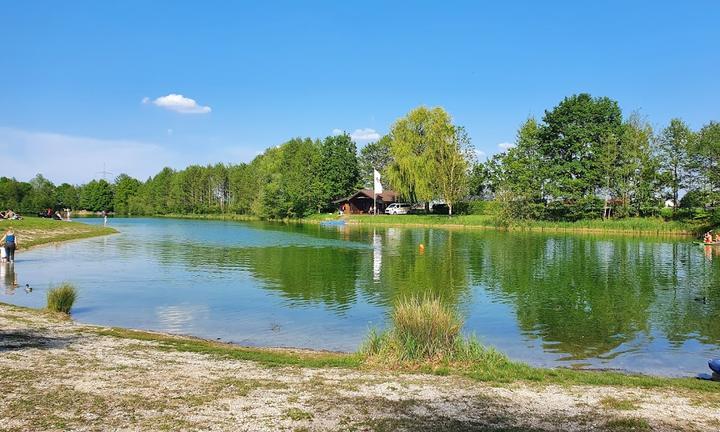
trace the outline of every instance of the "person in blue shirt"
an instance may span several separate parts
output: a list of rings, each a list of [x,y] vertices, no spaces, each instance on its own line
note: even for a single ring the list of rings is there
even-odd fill
[[[6,253],[7,258],[9,262],[14,262],[14,258],[17,247],[17,240],[16,236],[12,227],[10,227],[0,241],[1,245],[4,241],[4,246]]]

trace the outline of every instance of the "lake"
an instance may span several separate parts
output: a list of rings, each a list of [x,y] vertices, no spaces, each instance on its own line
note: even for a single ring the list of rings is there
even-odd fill
[[[536,365],[607,368],[666,375],[688,375],[707,371],[706,359],[720,356],[720,248],[704,248],[684,239],[646,238],[414,228],[376,228],[336,225],[296,225],[141,218],[116,218],[109,221],[121,234],[20,251],[14,268],[2,266],[0,301],[34,307],[44,307],[47,288],[62,281],[73,282],[80,292],[72,317],[81,322],[188,334],[253,346],[280,346],[355,351],[371,327],[384,327],[393,300],[406,295],[431,293],[456,306],[465,320],[465,332],[519,360]],[[22,287],[29,283],[35,290],[10,289],[15,278]]]

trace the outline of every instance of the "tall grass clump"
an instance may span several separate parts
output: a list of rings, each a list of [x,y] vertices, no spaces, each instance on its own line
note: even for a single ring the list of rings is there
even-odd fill
[[[391,315],[391,327],[382,333],[372,329],[361,348],[361,354],[371,359],[387,363],[425,365],[436,365],[447,364],[475,366],[481,363],[488,367],[499,367],[509,362],[506,356],[494,349],[485,347],[474,337],[464,337],[461,332],[463,321],[455,311],[438,299],[411,297],[397,301]]]
[[[66,314],[69,314],[72,307],[77,297],[77,290],[72,284],[64,283],[60,285],[50,289],[47,294],[47,309],[52,311],[59,312]]]

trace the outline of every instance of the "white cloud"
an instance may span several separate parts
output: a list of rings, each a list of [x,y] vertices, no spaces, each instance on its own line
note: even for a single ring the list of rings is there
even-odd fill
[[[353,140],[360,141],[369,141],[376,140],[380,138],[380,134],[373,129],[369,128],[365,128],[361,129],[357,129],[352,133],[350,135]]]
[[[332,136],[335,136],[344,134],[344,131],[340,129],[336,128],[332,130]]]
[[[180,113],[187,114],[204,114],[209,113],[212,111],[211,107],[199,105],[194,99],[188,98],[180,94],[171,93],[165,96],[161,96],[151,101],[147,96],[142,99],[142,103],[145,104],[152,103],[157,106],[166,109]]]
[[[475,153],[478,158],[485,158],[487,153],[481,150],[477,150],[476,148]]]
[[[120,139],[103,139],[65,135],[56,133],[32,132],[8,128],[0,127],[0,152],[3,166],[2,175],[26,181],[40,173],[54,182],[83,183],[102,176],[97,173],[103,170],[103,166],[113,174],[108,176],[108,181],[122,172],[142,180],[157,173],[163,166],[183,166],[185,156],[180,155],[154,143]]]
[[[510,149],[515,147],[515,144],[507,142],[503,142],[498,144],[498,148],[499,148],[504,151],[506,151]]]

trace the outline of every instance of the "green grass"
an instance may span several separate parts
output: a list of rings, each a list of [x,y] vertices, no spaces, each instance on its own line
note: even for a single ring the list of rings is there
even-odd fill
[[[599,232],[645,234],[658,235],[692,235],[703,229],[701,225],[693,222],[667,221],[661,218],[631,218],[604,220],[599,219],[583,220],[575,222],[529,221],[522,221],[508,227],[500,227],[493,215],[457,215],[452,217],[445,215],[352,215],[347,217],[348,222],[362,225],[423,226],[436,226],[499,229],[507,229],[515,231],[580,232]]]
[[[285,416],[294,421],[313,420],[313,414],[302,410],[298,408],[291,408],[285,411]]]
[[[114,228],[86,224],[79,222],[68,222],[42,218],[32,217],[25,217],[21,220],[0,220],[0,232],[5,232],[8,227],[12,227],[17,235],[18,245],[20,250],[44,244],[63,241],[93,237],[117,233]]]
[[[269,367],[282,366],[298,366],[314,368],[327,367],[358,368],[363,362],[359,355],[327,352],[297,351],[278,349],[268,349],[241,347],[235,345],[185,337],[178,337],[148,332],[117,328],[97,330],[99,334],[103,335],[136,340],[160,342],[162,348],[176,351],[208,354],[222,358],[254,361]]]
[[[609,421],[604,425],[607,429],[614,432],[649,431],[651,430],[651,427],[647,420],[640,418],[626,417],[628,418],[617,418]]]
[[[644,235],[695,235],[710,229],[701,222],[687,221],[668,221],[658,217],[612,219],[608,220],[592,219],[573,222],[559,222],[535,220],[519,221],[509,226],[500,226],[495,216],[490,214],[472,215],[456,215],[452,216],[427,214],[397,215],[383,215],[374,216],[370,215],[348,215],[342,217],[352,224],[374,226],[409,226],[463,228],[498,229],[516,231],[568,232],[610,233]],[[261,221],[259,217],[237,214],[166,214],[158,217],[186,219],[248,221]],[[290,223],[301,223],[316,224],[324,221],[340,219],[338,213],[323,213],[311,215],[300,219],[281,219],[275,221]]]
[[[388,364],[409,366],[428,365],[442,365],[446,367],[451,364],[503,364],[509,361],[504,355],[493,349],[484,347],[474,338],[466,338],[461,335],[462,321],[454,310],[437,299],[411,297],[400,301],[394,306],[392,314],[392,328],[381,333],[372,330],[360,350],[363,355],[372,361]]]
[[[47,293],[47,309],[54,312],[58,312],[66,314],[70,314],[73,305],[77,297],[77,291],[74,286],[68,283],[64,283],[52,288]]]
[[[720,387],[718,383],[690,378],[675,378],[645,375],[634,375],[617,372],[603,371],[587,371],[559,368],[539,368],[507,359],[500,353],[496,360],[482,364],[457,366],[448,364],[429,365],[419,368],[406,369],[409,372],[418,371],[440,375],[450,375],[463,376],[483,382],[496,383],[531,382],[541,384],[613,386],[631,388],[648,388],[686,390],[713,395],[720,394]],[[98,327],[95,331],[98,335],[159,343],[162,349],[183,352],[201,353],[221,358],[253,361],[268,367],[290,366],[316,368],[332,367],[351,369],[377,368],[378,364],[370,362],[365,355],[330,352],[298,351],[278,349],[244,347],[195,338],[119,328],[103,328]],[[44,312],[34,309],[0,302],[7,309],[39,314]],[[51,320],[60,318],[50,315]]]
[[[638,409],[639,407],[636,400],[628,399],[622,399],[608,396],[604,398],[600,401],[600,405],[605,408],[609,409],[618,410],[625,410],[629,411]]]

